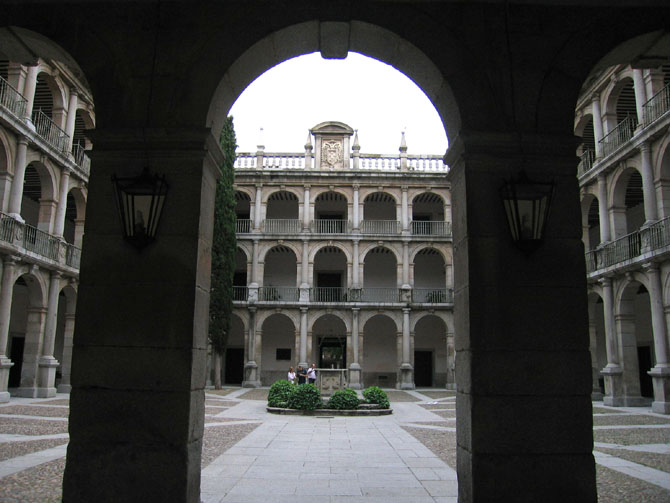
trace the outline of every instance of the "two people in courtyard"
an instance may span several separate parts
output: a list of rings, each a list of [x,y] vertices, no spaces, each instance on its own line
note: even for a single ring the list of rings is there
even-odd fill
[[[311,367],[305,369],[299,364],[296,371],[293,370],[293,367],[290,367],[288,372],[287,379],[294,385],[297,377],[297,384],[303,384],[307,382],[313,385],[316,381],[316,365],[313,363]]]

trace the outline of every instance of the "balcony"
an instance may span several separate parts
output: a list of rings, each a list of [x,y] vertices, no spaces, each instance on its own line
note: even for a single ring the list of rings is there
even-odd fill
[[[600,140],[602,147],[602,153],[604,158],[617,150],[632,138],[637,124],[635,118],[632,116],[628,116],[623,120],[611,131]]]
[[[594,167],[595,159],[595,151],[587,149],[581,154],[580,159],[581,159],[579,164],[578,171],[579,176],[580,176],[588,172]]]
[[[53,147],[60,152],[65,152],[69,136],[49,117],[40,110],[33,112],[32,120],[38,134],[40,136]]]
[[[78,269],[80,264],[81,250],[73,245],[65,242],[61,239],[29,225],[20,222],[8,215],[0,212],[0,242],[11,246],[18,251],[24,250],[47,260]]]
[[[645,103],[643,107],[643,120],[645,127],[656,121],[664,115],[670,110],[670,83]]]
[[[248,287],[246,286],[233,286],[233,301],[241,301],[246,302],[248,299]]]
[[[670,245],[670,216],[653,224],[646,228],[638,230],[617,239],[595,250],[590,250],[585,254],[587,273],[593,273],[599,270],[626,263],[644,255],[656,255],[658,251]]]
[[[411,221],[411,229],[412,235],[421,236],[451,236],[451,223],[442,221]]]
[[[401,302],[401,290],[397,288],[372,288],[364,287],[360,293],[360,302],[387,303]]]
[[[236,222],[236,233],[239,234],[243,234],[250,233],[252,228],[251,220],[249,219],[237,219]]]
[[[420,288],[416,288],[412,290],[412,303],[428,303],[432,304],[437,303],[453,303],[453,289]]]
[[[264,301],[277,302],[281,301],[288,302],[295,302],[299,300],[299,288],[295,287],[279,286],[265,286],[259,288],[258,297],[258,301]]]
[[[79,144],[72,146],[72,152],[75,162],[81,169],[86,175],[90,175],[90,158],[86,155],[85,150],[83,146]]]
[[[314,233],[321,234],[343,234],[351,231],[351,224],[347,220],[331,219],[317,219],[313,221],[312,229]]]
[[[399,235],[401,230],[400,226],[400,222],[395,220],[363,220],[360,224],[360,230],[362,234],[385,235]]]
[[[7,82],[4,78],[0,77],[0,105],[6,109],[18,119],[23,119],[26,113],[27,100],[14,88]]]
[[[296,219],[267,219],[263,221],[262,229],[266,234],[291,234],[293,235],[298,234],[302,231],[302,226],[300,220]]]

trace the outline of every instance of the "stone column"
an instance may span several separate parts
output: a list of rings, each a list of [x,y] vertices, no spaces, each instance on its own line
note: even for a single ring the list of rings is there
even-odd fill
[[[608,212],[607,183],[605,174],[602,173],[598,175],[598,197],[599,211],[600,235],[601,245],[610,241],[611,237],[609,216]]]
[[[300,302],[309,302],[309,290],[310,286],[309,281],[309,240],[303,240],[301,267],[300,298]]]
[[[670,360],[668,352],[668,338],[664,310],[659,265],[655,263],[645,264],[644,268],[649,278],[649,292],[656,365],[647,373],[652,377],[654,392],[654,400],[652,404],[652,410],[657,413],[670,414]]]
[[[260,231],[261,220],[262,192],[262,184],[256,184],[254,220],[253,229],[256,233]]]
[[[38,381],[37,396],[43,398],[53,397],[56,395],[55,380],[55,374],[59,363],[54,356],[54,349],[57,325],[58,305],[61,274],[56,271],[51,271],[47,309],[44,333],[44,339],[42,347],[42,354],[38,363]]]
[[[245,364],[245,379],[241,386],[246,387],[260,387],[259,370],[255,357],[256,357],[256,337],[257,333],[256,326],[256,315],[257,311],[256,307],[249,306],[249,322],[248,339],[247,356],[248,360]]]
[[[310,185],[305,185],[304,188],[303,214],[303,232],[309,232],[310,224],[311,221],[310,216]]]
[[[259,273],[258,269],[259,267],[259,240],[254,238],[253,243],[252,252],[251,275],[251,280],[248,286],[248,293],[250,302],[254,302],[258,300],[259,290]]]
[[[353,242],[352,267],[352,288],[357,289],[361,287],[360,276],[360,270],[359,243],[359,239],[354,239]]]
[[[11,317],[11,308],[13,297],[13,291],[15,279],[14,277],[17,259],[10,256],[4,259],[2,271],[2,279],[0,287],[0,403],[9,401],[10,397],[8,390],[8,382],[10,369],[14,364],[7,356],[9,332],[9,328]]]
[[[61,173],[59,196],[53,233],[57,237],[62,238],[64,229],[67,204],[67,197],[69,185],[70,169],[64,168]]]
[[[360,232],[360,209],[359,194],[359,190],[360,186],[356,184],[353,187],[353,229],[354,233]]]
[[[646,226],[650,225],[658,220],[657,200],[655,191],[653,170],[651,156],[651,146],[649,142],[645,142],[640,145],[642,178],[643,186],[643,191],[644,207],[646,220],[644,224]]]
[[[605,368],[600,371],[604,377],[605,383],[605,395],[603,401],[605,405],[622,405],[622,398],[624,393],[623,384],[623,370],[620,364],[620,350],[616,330],[614,315],[613,291],[611,278],[602,278],[600,282],[603,294],[603,311],[607,358],[608,362]]]
[[[600,96],[597,92],[592,97],[592,111],[594,131],[595,148],[595,152],[596,158],[602,157],[602,145],[600,142],[604,136],[603,129],[601,113],[600,102]]]
[[[63,354],[61,364],[61,380],[57,388],[57,393],[70,393],[72,387],[71,384],[71,372],[72,352],[74,332],[75,322],[75,313],[66,312],[65,317],[64,337]]]
[[[304,307],[300,307],[300,337],[299,356],[299,360],[298,364],[304,368],[306,368],[308,364],[307,361],[307,334],[308,330],[307,323],[308,323],[307,318],[308,308]]]
[[[361,367],[359,363],[359,316],[360,308],[352,308],[352,325],[351,336],[353,360],[349,367],[349,378],[347,387],[354,389],[362,389],[361,374]]]
[[[463,131],[450,141],[445,161],[450,167],[454,235],[455,315],[455,335],[457,386],[457,449],[459,502],[517,501],[522,493],[524,500],[551,503],[566,501],[595,502],[597,498],[593,449],[590,360],[584,254],[581,238],[579,189],[577,181],[574,137],[567,130],[565,136],[467,131]],[[516,246],[510,235],[499,190],[505,181],[519,175],[522,166],[531,180],[554,182],[554,193],[542,245],[529,256]]]
[[[403,241],[403,252],[402,275],[402,289],[410,289],[411,287],[409,277],[409,270],[410,266],[409,259],[409,241]]]
[[[210,262],[216,184],[224,158],[217,138],[204,128],[184,129],[160,128],[93,130],[92,168],[87,206],[87,221],[76,314],[77,335],[74,339],[70,404],[70,433],[63,484],[63,500],[108,503],[123,501],[160,501],[164,503],[199,503],[207,349],[207,320],[211,273]],[[148,164],[152,172],[165,175],[169,188],[155,242],[140,251],[123,239],[110,177],[138,176]],[[110,485],[111,480],[124,482]]]
[[[78,96],[76,88],[71,88],[70,92],[68,109],[65,132],[68,136],[67,152],[71,153],[73,144],[73,139],[75,126],[76,112],[78,101]]]
[[[636,104],[637,122],[639,127],[643,127],[644,117],[644,105],[647,100],[645,84],[641,69],[633,69],[633,78],[635,97]]]
[[[409,234],[409,226],[408,203],[408,186],[402,186],[401,212],[401,216],[402,234]]]
[[[31,120],[33,109],[38,73],[38,66],[29,66],[24,86],[23,95],[27,101],[26,106],[25,118],[28,124],[33,125]]]
[[[591,396],[593,401],[599,401],[603,399],[603,394],[600,388],[599,383],[600,372],[599,370],[597,356],[597,337],[596,324],[592,312],[589,312],[589,336],[591,360],[592,378],[592,391]],[[590,304],[590,308],[594,305]]]
[[[19,136],[17,144],[17,149],[14,167],[14,174],[11,187],[8,211],[9,215],[23,222],[21,215],[21,207],[27,158],[27,149],[28,139],[23,136]]]
[[[29,305],[27,312],[26,330],[22,365],[21,370],[20,386],[16,390],[16,395],[22,397],[34,398],[38,397],[39,362],[41,357],[44,339],[45,323],[47,310],[44,305]]]
[[[410,339],[410,308],[403,308],[402,343],[402,361],[400,369],[400,373],[401,379],[399,389],[413,389],[415,388],[413,376],[413,367],[411,363],[411,356],[410,352],[411,348]]]

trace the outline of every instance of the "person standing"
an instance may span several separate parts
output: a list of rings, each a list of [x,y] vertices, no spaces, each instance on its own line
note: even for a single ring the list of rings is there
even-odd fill
[[[290,366],[287,377],[289,382],[292,384],[295,384],[296,374],[292,366],[291,368]]]
[[[296,373],[297,375],[298,381],[298,385],[303,384],[305,384],[307,375],[302,366],[298,365]]]
[[[308,383],[313,384],[315,383],[316,379],[316,365],[313,363],[311,367],[307,370],[307,373]]]

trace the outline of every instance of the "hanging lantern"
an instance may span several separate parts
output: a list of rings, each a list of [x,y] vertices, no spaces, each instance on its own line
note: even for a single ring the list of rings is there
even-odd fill
[[[512,238],[516,245],[526,253],[530,253],[539,246],[543,238],[554,188],[554,182],[536,182],[529,179],[523,170],[517,177],[505,182],[501,190],[501,194]]]
[[[155,240],[156,234],[169,186],[165,180],[165,175],[160,176],[156,174],[152,175],[146,166],[138,177],[119,178],[112,174],[112,181],[115,192],[117,205],[125,239],[140,250]]]

